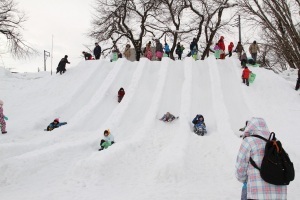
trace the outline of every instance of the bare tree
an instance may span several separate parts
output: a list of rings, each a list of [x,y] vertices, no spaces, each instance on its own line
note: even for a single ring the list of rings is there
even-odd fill
[[[170,58],[174,60],[174,56],[173,54],[177,44],[177,42],[179,39],[183,34],[191,32],[192,29],[184,22],[182,20],[182,15],[183,13],[188,7],[186,0],[176,0],[178,1],[170,0],[161,0],[161,3],[159,8],[155,10],[154,11],[152,16],[154,20],[147,22],[148,26],[152,29],[147,32],[151,32],[154,37],[159,38],[166,36],[172,39],[169,41],[174,41],[170,45]]]
[[[253,27],[258,27],[262,32],[262,40],[261,45],[267,45],[271,48],[266,55],[269,61],[273,61],[273,64],[280,63],[281,68],[283,63],[278,62],[278,58],[282,59],[292,68],[300,68],[300,56],[298,52],[300,51],[299,16],[300,4],[299,0],[260,0],[262,1],[254,0],[237,0],[240,9],[243,14],[243,17],[249,21]],[[263,65],[267,66],[267,63],[263,63]]]
[[[113,45],[107,50],[111,50],[116,44],[116,42],[125,38],[131,41],[135,49],[136,53],[136,60],[139,60],[141,51],[141,47],[143,40],[147,32],[146,27],[146,19],[150,16],[150,12],[158,6],[160,0],[152,0],[148,1],[144,0],[113,0],[109,1],[105,0],[98,0],[95,9],[97,14],[94,16],[93,27],[91,33],[89,34],[91,37],[96,39],[100,42],[109,40],[113,38]]]
[[[22,25],[26,20],[25,14],[21,12],[17,9],[17,6],[14,0],[0,0],[0,33],[4,36],[3,38],[8,46],[8,50],[12,55],[13,57],[17,58],[26,57],[35,52],[33,49],[26,44],[23,38],[21,31],[23,29]]]
[[[218,31],[222,31],[226,32],[229,25],[230,25],[231,19],[235,16],[232,16],[226,20],[222,19],[225,10],[233,7],[238,4],[230,4],[228,0],[217,0],[219,1],[211,0],[187,0],[191,9],[191,10],[196,17],[193,17],[193,19],[196,19],[193,24],[193,27],[196,27],[195,32],[194,39],[195,37],[197,42],[200,41],[201,43],[203,52],[202,51],[201,59],[204,60],[204,58],[209,56],[210,48],[215,37]],[[202,43],[200,39],[203,33],[205,38]]]

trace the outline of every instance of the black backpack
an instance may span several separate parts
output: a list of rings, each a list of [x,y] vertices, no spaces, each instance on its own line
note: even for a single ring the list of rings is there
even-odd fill
[[[250,136],[259,138],[265,141],[266,141],[265,151],[261,166],[261,168],[259,168],[251,157],[250,156],[250,161],[251,165],[260,171],[261,178],[265,181],[271,184],[278,185],[289,185],[290,181],[294,181],[295,173],[293,164],[290,159],[288,155],[283,148],[281,142],[276,139],[275,134],[276,133],[272,132],[268,140],[261,136],[257,135],[250,135]]]

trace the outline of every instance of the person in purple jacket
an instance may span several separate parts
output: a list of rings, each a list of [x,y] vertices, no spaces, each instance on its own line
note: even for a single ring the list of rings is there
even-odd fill
[[[243,133],[243,140],[238,153],[235,167],[236,167],[235,175],[238,180],[244,184],[247,188],[247,199],[250,200],[287,200],[287,185],[274,185],[266,182],[262,179],[260,175],[260,171],[255,168],[251,165],[249,161],[251,157],[260,168],[264,154],[266,142],[256,137],[248,137],[255,134],[259,135],[267,139],[269,138],[270,133],[268,128],[264,119],[260,118],[253,117],[248,121]]]

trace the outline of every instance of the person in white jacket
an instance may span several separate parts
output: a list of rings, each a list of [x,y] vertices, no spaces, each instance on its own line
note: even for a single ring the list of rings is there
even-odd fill
[[[112,134],[111,134],[109,129],[108,129],[104,131],[104,137],[100,142],[100,147],[102,147],[98,150],[100,151],[107,148],[113,144],[114,144],[114,138]]]

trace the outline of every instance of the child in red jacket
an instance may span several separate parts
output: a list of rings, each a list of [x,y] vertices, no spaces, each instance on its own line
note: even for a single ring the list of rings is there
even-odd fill
[[[123,88],[120,88],[118,92],[118,102],[120,103],[122,99],[125,94],[125,92]]]
[[[234,46],[233,42],[230,42],[230,45],[228,45],[229,57],[233,56],[232,55],[232,51]]]
[[[249,85],[249,79],[251,72],[246,65],[242,73],[242,75],[243,83],[247,85],[248,87]]]

